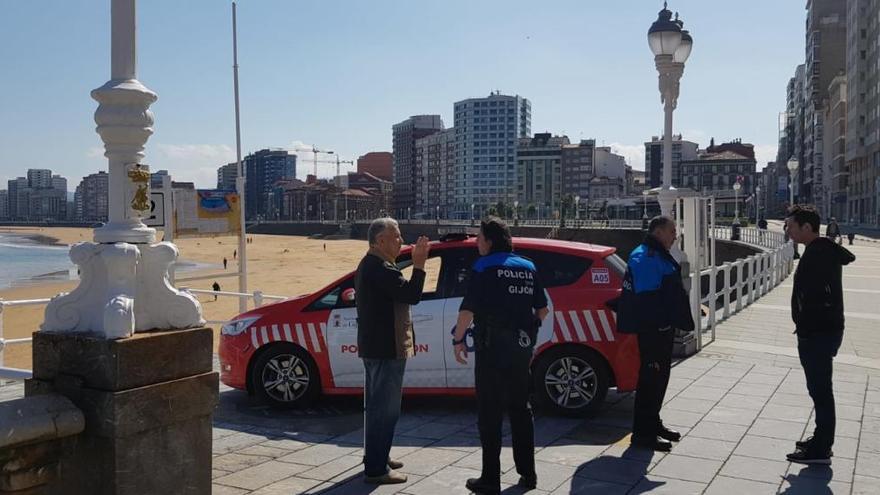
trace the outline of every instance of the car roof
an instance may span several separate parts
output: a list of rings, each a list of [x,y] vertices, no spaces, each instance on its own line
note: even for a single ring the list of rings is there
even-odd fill
[[[594,258],[604,258],[616,252],[616,247],[572,241],[553,239],[518,237],[513,237],[514,252],[518,249],[531,249],[569,254]],[[447,241],[432,241],[430,245],[431,249],[448,249],[462,247],[476,248],[476,237],[469,237],[465,239],[459,239]],[[411,244],[401,249],[401,254],[409,254],[412,248]]]

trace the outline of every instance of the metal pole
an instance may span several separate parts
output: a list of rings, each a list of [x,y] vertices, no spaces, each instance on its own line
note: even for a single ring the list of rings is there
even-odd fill
[[[237,35],[236,2],[232,2],[234,78],[236,149],[238,176],[236,180],[237,191],[239,196],[240,219],[239,248],[238,258],[239,270],[239,292],[247,293],[247,257],[246,234],[245,191],[246,180],[241,155],[240,117],[239,96],[238,66],[237,57]],[[247,298],[239,298],[239,312],[247,312]]]

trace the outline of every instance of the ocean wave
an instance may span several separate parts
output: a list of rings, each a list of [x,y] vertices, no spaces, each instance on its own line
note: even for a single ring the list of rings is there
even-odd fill
[[[57,250],[70,250],[69,246],[56,246],[44,245],[37,243],[6,243],[0,242],[0,247],[12,248],[17,249],[34,249]]]

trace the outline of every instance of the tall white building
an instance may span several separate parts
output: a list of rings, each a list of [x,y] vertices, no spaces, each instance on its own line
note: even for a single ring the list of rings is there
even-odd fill
[[[42,188],[52,188],[52,171],[48,169],[28,169],[27,176],[29,187],[33,189]]]
[[[503,95],[495,91],[487,97],[462,100],[454,104],[455,153],[455,181],[456,213],[463,218],[469,218],[471,204],[475,205],[480,211],[499,202],[512,204],[516,195],[516,157],[518,138],[530,137],[531,107],[528,99],[518,96]]]
[[[612,152],[610,147],[596,147],[594,159],[594,175],[598,177],[615,178],[626,179],[626,165],[625,157]]]
[[[51,187],[56,190],[63,191],[66,195],[67,189],[67,179],[59,175],[52,175],[51,180]]]

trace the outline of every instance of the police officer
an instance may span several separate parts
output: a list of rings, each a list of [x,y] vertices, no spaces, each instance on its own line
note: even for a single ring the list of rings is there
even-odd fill
[[[466,329],[474,322],[475,378],[478,407],[478,426],[482,448],[482,470],[480,478],[467,479],[466,487],[477,494],[500,494],[500,459],[503,412],[508,413],[511,429],[514,459],[520,486],[529,489],[535,488],[537,483],[534,455],[534,425],[528,398],[531,381],[529,366],[541,320],[548,314],[547,301],[533,261],[514,254],[510,230],[503,221],[494,216],[482,221],[477,241],[480,257],[473,267],[466,294],[462,302],[453,338],[456,361],[467,364]]]
[[[632,444],[658,451],[670,451],[672,446],[671,441],[680,441],[681,434],[664,426],[659,415],[670,377],[673,340],[676,328],[692,332],[694,325],[687,296],[681,278],[681,268],[669,251],[677,237],[675,223],[669,216],[657,216],[650,221],[647,234],[642,244],[635,248],[629,257],[618,309],[618,332],[637,334],[640,362],[640,367],[634,409]]]

